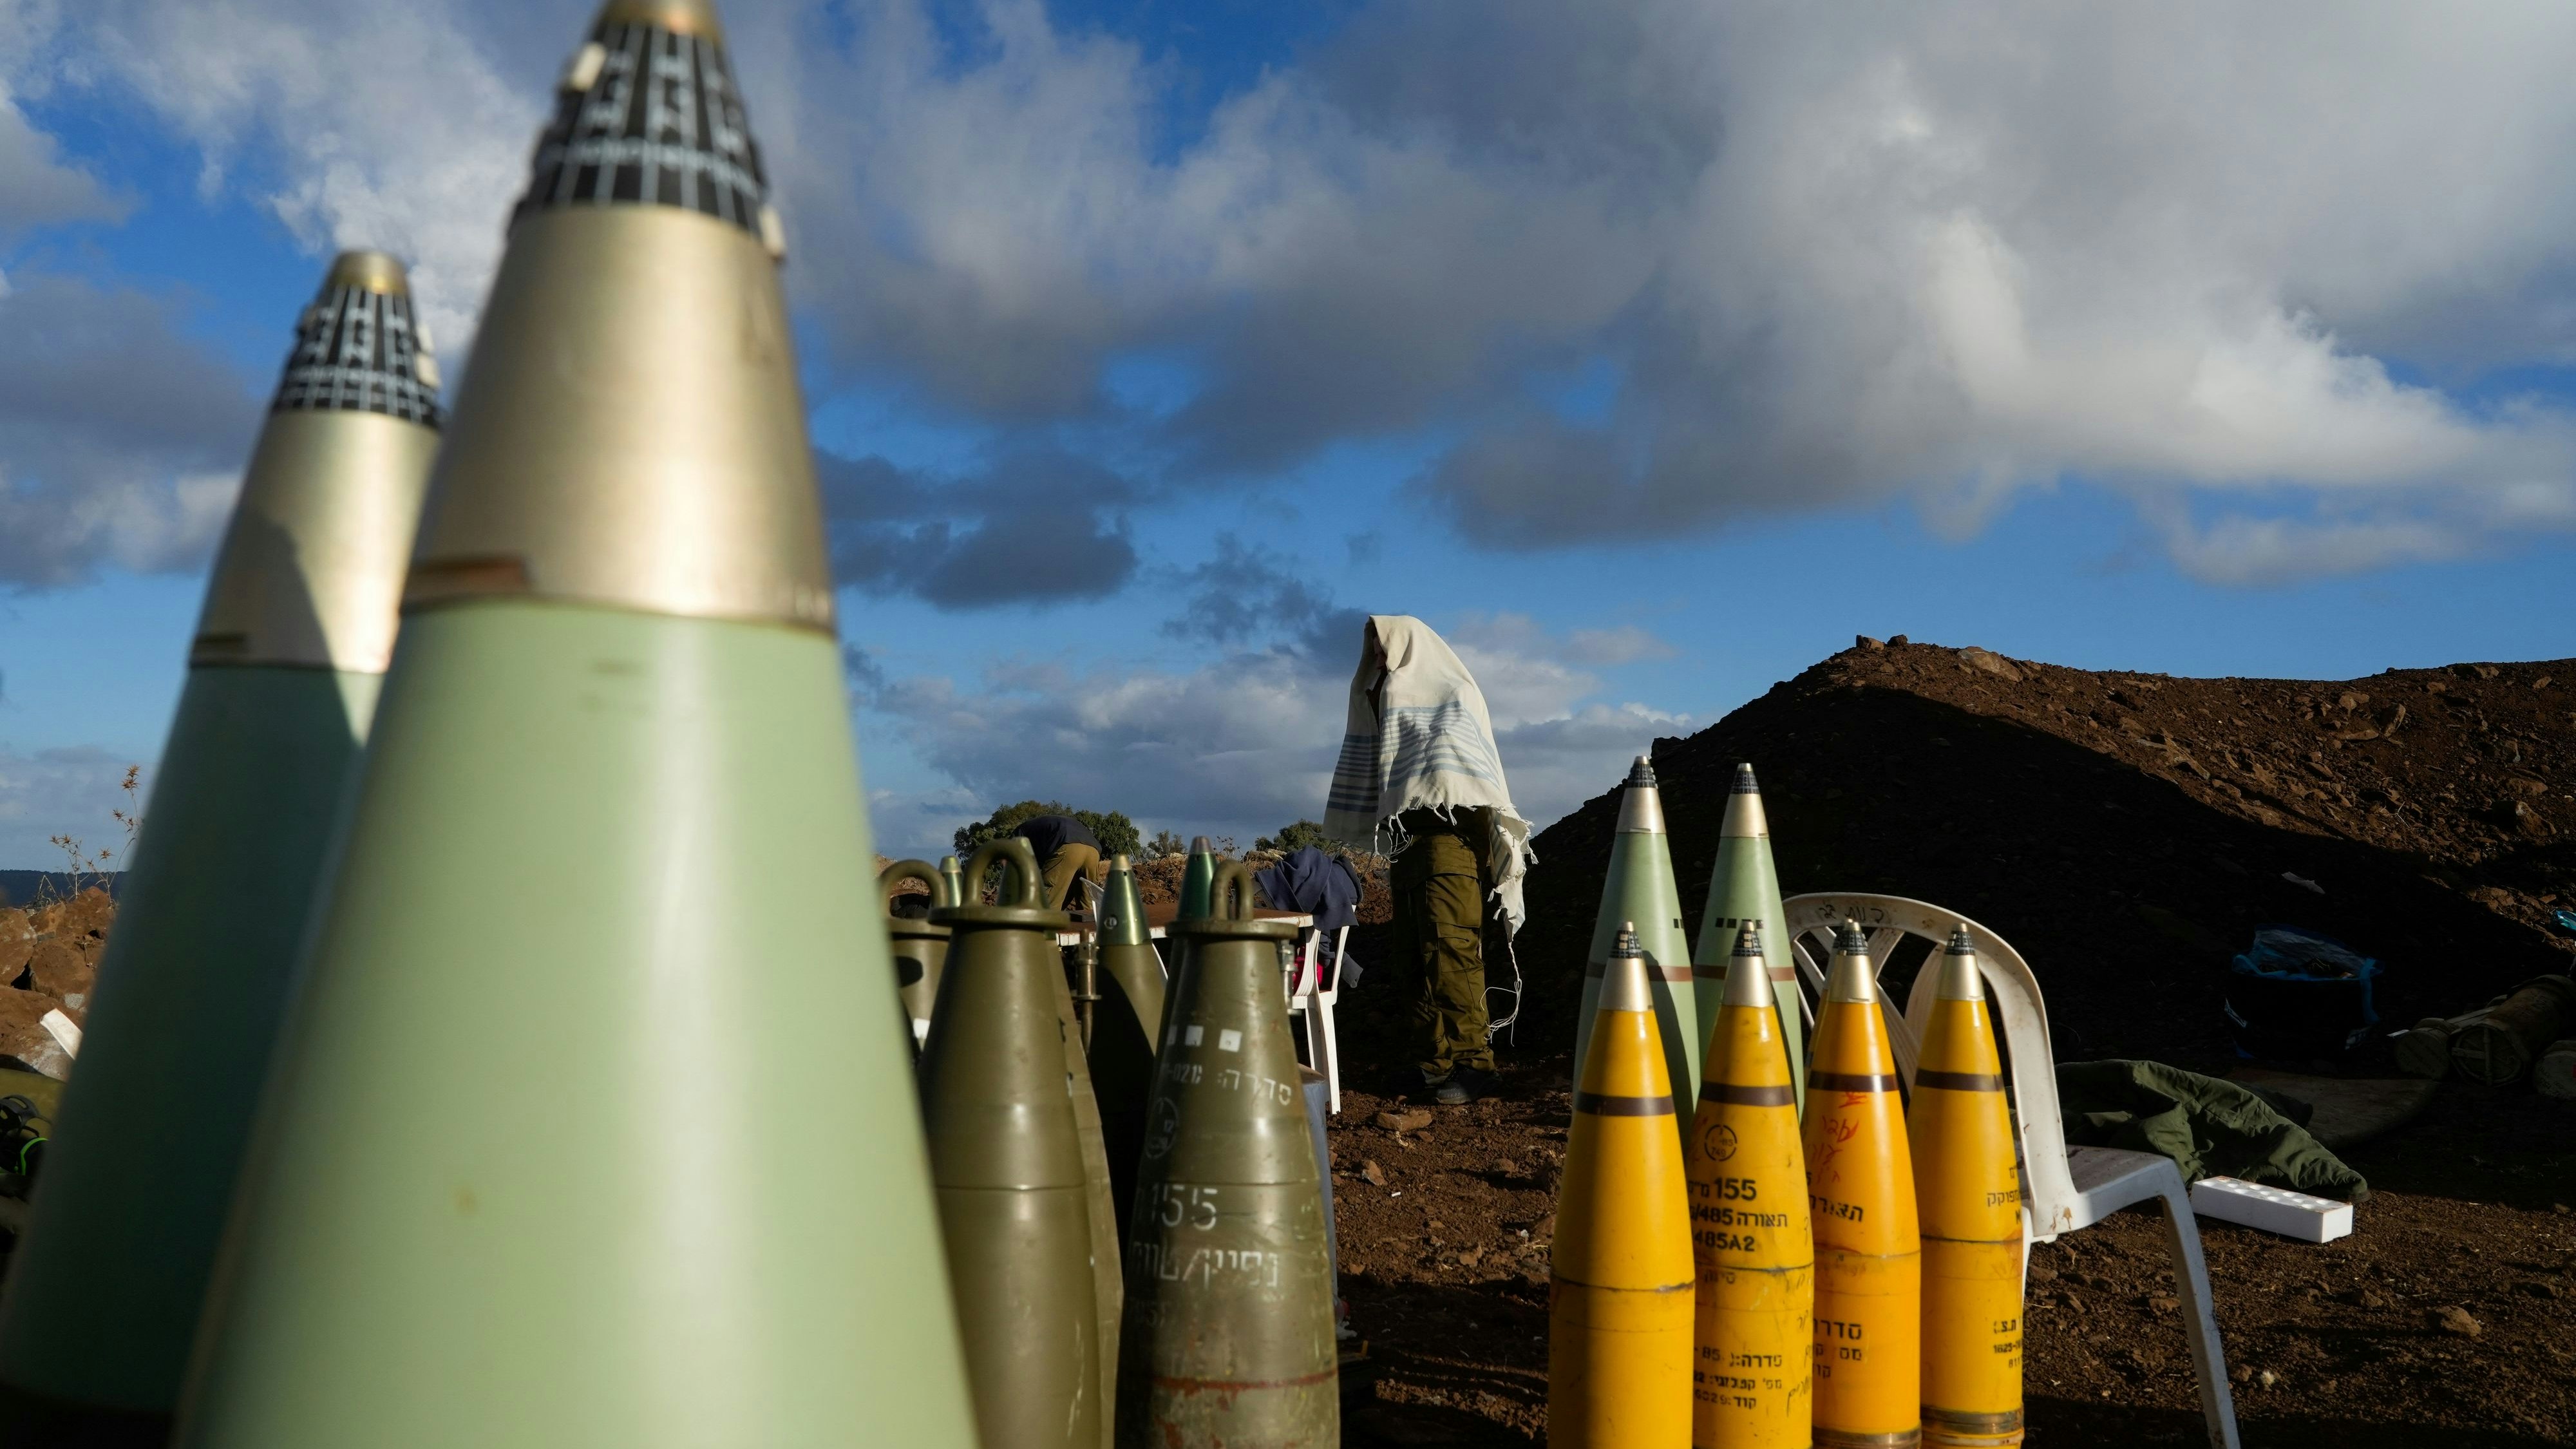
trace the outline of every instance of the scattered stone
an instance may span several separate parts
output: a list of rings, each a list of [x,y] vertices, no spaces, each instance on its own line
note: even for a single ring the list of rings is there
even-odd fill
[[[56,998],[36,992],[0,987],[0,1058],[13,1059],[30,1071],[59,1080],[68,1080],[73,1059],[41,1022],[47,1013],[61,1008]]]
[[[2436,1311],[2433,1316],[2434,1324],[2439,1330],[2456,1336],[2473,1338],[2483,1334],[2483,1324],[2461,1307],[2449,1306]]]
[[[1434,1114],[1428,1109],[1411,1109],[1403,1111],[1383,1111],[1376,1114],[1373,1120],[1378,1127],[1395,1132],[1417,1131],[1430,1125],[1434,1119]]]
[[[1533,1242],[1543,1243],[1552,1241],[1553,1232],[1556,1224],[1556,1214],[1550,1213],[1533,1224],[1529,1230]]]
[[[1911,642],[1908,636],[1900,633],[1890,636],[1887,642],[1890,646],[1905,646]]]
[[[1372,1186],[1385,1187],[1387,1179],[1384,1170],[1373,1160],[1364,1160],[1360,1170],[1360,1176]]]
[[[1866,635],[1857,635],[1855,647],[1872,652],[1882,651],[1887,647],[1885,641]]]
[[[1983,648],[1971,646],[1961,650],[1959,656],[1963,661],[1977,669],[2010,682],[2019,683],[2025,678],[2023,672],[2008,660]]]
[[[2057,1269],[2041,1265],[2033,1265],[2028,1268],[2027,1277],[2033,1283],[2046,1284],[2056,1281],[2059,1276]]]
[[[2229,1374],[2230,1380],[2238,1384],[2244,1384],[2250,1382],[2254,1375],[2254,1370],[2248,1365],[2240,1363],[2231,1367]]]
[[[2169,1296],[2158,1295],[2147,1298],[2148,1305],[2155,1311],[2166,1313],[2178,1312],[2180,1305],[2179,1299]]]
[[[1502,1159],[1496,1163],[1495,1168],[1498,1174],[1507,1178],[1515,1178],[1519,1176],[1520,1170],[1519,1164],[1511,1159]]]
[[[1485,1248],[1478,1246],[1462,1250],[1457,1256],[1459,1264],[1464,1267],[1473,1268],[1480,1265],[1485,1255]]]
[[[2518,800],[2512,804],[2513,825],[2521,834],[2535,839],[2548,837],[2552,832],[2546,819],[2525,802]]]
[[[2255,1382],[2262,1388],[2268,1390],[2273,1388],[2281,1382],[2280,1378],[2273,1371],[2266,1369],[2255,1374]]]
[[[37,943],[28,965],[34,990],[56,998],[78,1019],[84,1016],[86,1001],[94,986],[95,968],[90,955],[57,938]]]

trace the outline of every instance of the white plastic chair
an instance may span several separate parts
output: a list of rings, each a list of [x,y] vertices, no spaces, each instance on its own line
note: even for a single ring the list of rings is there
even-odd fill
[[[2223,1348],[2196,1222],[2180,1172],[2171,1160],[2158,1154],[2065,1145],[2054,1074],[2055,1064],[2042,995],[2028,964],[2008,943],[1970,918],[1917,900],[1886,895],[1819,893],[1791,897],[1783,903],[1802,985],[1801,1006],[1810,1019],[1826,985],[1819,961],[1829,961],[1832,936],[1847,918],[1865,929],[1874,970],[1881,970],[1907,935],[1926,937],[1938,952],[1956,925],[1964,923],[1976,948],[1993,1014],[2008,1057],[2025,1198],[2023,1217],[2026,1242],[2046,1242],[2096,1224],[2118,1209],[2152,1199],[2160,1200],[2211,1449],[2241,1449]],[[1938,971],[1928,966],[1916,974],[1903,1017],[1888,1014],[1891,1043],[1903,1085],[1911,1092],[1920,1036],[1932,1015]]]
[[[1290,967],[1289,1010],[1292,1015],[1304,1014],[1307,1019],[1305,1065],[1324,1076],[1332,1115],[1341,1110],[1337,1045],[1332,1011],[1338,996],[1341,956],[1350,928],[1344,925],[1333,933],[1332,969],[1322,967],[1324,932],[1310,927],[1304,931]]]

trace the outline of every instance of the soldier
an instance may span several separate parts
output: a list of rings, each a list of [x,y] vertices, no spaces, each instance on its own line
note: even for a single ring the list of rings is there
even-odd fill
[[[1526,915],[1521,901],[1531,825],[1512,806],[1482,692],[1454,651],[1426,625],[1408,616],[1372,616],[1364,629],[1363,656],[1353,682],[1346,735],[1327,803],[1326,833],[1344,840],[1392,838],[1395,971],[1408,997],[1408,1026],[1417,1062],[1399,1081],[1400,1094],[1428,1089],[1442,1104],[1461,1105],[1490,1094],[1495,1083],[1491,1036],[1517,1014],[1518,976],[1515,968],[1513,1012],[1500,1023],[1490,1021],[1483,945],[1488,900],[1514,933]]]
[[[1095,834],[1076,817],[1052,814],[1032,817],[1018,825],[1011,833],[1028,840],[1042,867],[1045,910],[1067,910],[1068,896],[1077,877],[1087,877],[1099,883],[1106,875],[1101,843]],[[1073,907],[1082,909],[1084,902],[1074,900]]]

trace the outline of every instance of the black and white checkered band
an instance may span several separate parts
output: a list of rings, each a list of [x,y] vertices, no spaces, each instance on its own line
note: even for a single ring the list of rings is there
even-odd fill
[[[593,41],[604,52],[594,66],[580,66],[585,88],[568,83],[559,98],[557,114],[538,141],[530,186],[513,215],[513,224],[538,210],[588,206],[663,205],[698,211],[761,236],[766,184],[758,150],[720,45],[646,24],[614,23],[601,26]]]
[[[409,298],[343,285],[329,289],[306,309],[299,323],[297,343],[287,362],[271,411],[331,410],[376,412],[436,429],[443,425],[435,365],[413,319]]]

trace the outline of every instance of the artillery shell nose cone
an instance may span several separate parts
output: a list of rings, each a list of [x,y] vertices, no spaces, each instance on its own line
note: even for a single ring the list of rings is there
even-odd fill
[[[1868,954],[1867,941],[1856,922],[1847,919],[1836,940],[1834,957],[1829,974],[1827,995],[1829,1000],[1847,1002],[1872,1002],[1878,1000],[1875,967]]]
[[[1125,853],[1115,853],[1112,859],[1112,870],[1120,872],[1132,872],[1133,867],[1131,857]]]
[[[594,29],[615,25],[640,24],[704,39],[717,44],[724,43],[723,27],[713,0],[607,0],[600,11]]]
[[[1630,956],[1642,955],[1633,921],[1623,921],[1619,930],[1613,950],[1613,955]]]
[[[1657,779],[1648,756],[1639,754],[1635,759],[1631,772],[1627,778],[1626,785],[1631,788],[1652,788],[1656,786]]]
[[[1192,854],[1209,855],[1214,854],[1212,841],[1209,837],[1203,835],[1193,837],[1189,848]]]
[[[384,252],[362,249],[340,253],[334,260],[325,277],[323,285],[326,291],[338,287],[349,287],[382,294],[408,297],[410,293],[407,271],[400,260]]]
[[[1740,763],[1737,767],[1731,788],[1732,793],[1746,793],[1759,794],[1759,789],[1753,766],[1749,763]]]
[[[1775,1005],[1775,994],[1764,954],[1761,934],[1757,926],[1748,923],[1739,930],[1726,975],[1721,1002],[1724,1006],[1769,1007]]]
[[[507,246],[433,485],[404,603],[410,613],[494,597],[598,605],[651,614],[780,625],[831,634],[835,596],[775,244],[780,233],[752,120],[707,6],[690,0],[625,0],[609,4],[566,70],[510,221]]]
[[[1960,922],[1949,940],[1939,970],[1937,997],[1944,1000],[1980,1001],[1986,996],[1974,945],[1967,927]]]
[[[215,567],[191,655],[191,665],[289,665],[381,675],[390,661],[403,580],[443,416],[436,364],[415,317],[403,266],[380,251],[352,251],[335,258],[312,302],[297,317],[295,337]]]

